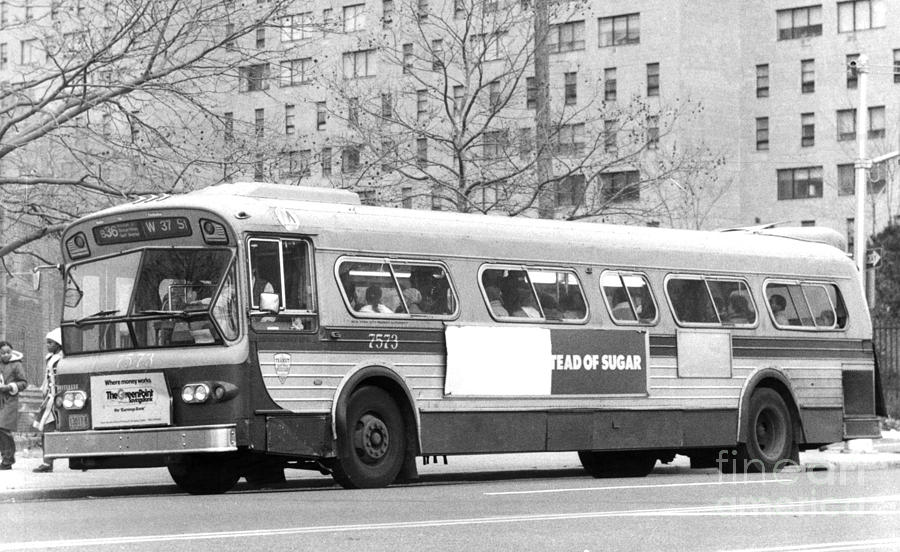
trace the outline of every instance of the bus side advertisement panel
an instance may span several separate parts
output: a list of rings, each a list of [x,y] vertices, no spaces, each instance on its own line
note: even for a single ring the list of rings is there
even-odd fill
[[[608,330],[552,330],[551,334],[552,354],[552,378],[551,395],[584,394],[647,394],[647,332]]]

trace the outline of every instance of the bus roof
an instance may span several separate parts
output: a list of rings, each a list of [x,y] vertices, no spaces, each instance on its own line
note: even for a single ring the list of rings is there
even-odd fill
[[[232,224],[237,232],[291,232],[317,236],[316,245],[320,248],[365,253],[388,252],[432,257],[467,256],[521,262],[532,261],[671,268],[681,270],[713,270],[814,276],[853,277],[857,269],[845,253],[823,239],[790,232],[716,232],[511,217],[478,215],[360,205],[357,195],[346,191],[251,182],[216,185],[186,194],[150,198],[107,209],[81,220],[120,218],[132,211],[195,208],[217,213]]]

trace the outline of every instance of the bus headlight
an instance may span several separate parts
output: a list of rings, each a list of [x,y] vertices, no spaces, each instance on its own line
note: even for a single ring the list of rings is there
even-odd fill
[[[210,389],[208,384],[204,383],[197,383],[193,384],[187,384],[182,388],[181,397],[183,402],[190,404],[201,403],[206,402],[210,394]]]
[[[68,391],[62,394],[60,404],[65,410],[79,410],[85,407],[87,396],[84,391],[76,390],[74,391]]]

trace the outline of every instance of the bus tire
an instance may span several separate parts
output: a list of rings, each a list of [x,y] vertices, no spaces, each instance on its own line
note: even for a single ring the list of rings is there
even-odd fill
[[[647,451],[631,451],[611,452],[589,451],[578,451],[578,457],[586,471],[594,478],[629,477],[646,477],[653,469],[657,460],[657,455]]]
[[[746,430],[747,442],[738,444],[735,450],[724,451],[724,462],[719,460],[720,470],[726,473],[745,473],[774,472],[788,465],[796,463],[795,459],[794,430],[790,411],[779,393],[772,388],[758,388],[751,397],[746,420]]]
[[[338,429],[338,453],[332,464],[332,476],[342,486],[347,489],[384,487],[394,482],[403,465],[406,449],[406,432],[402,415],[396,403],[384,389],[372,386],[363,386],[353,392],[348,401],[345,427]]]
[[[226,456],[215,454],[187,455],[178,462],[166,465],[170,475],[178,487],[190,494],[198,495],[215,494],[222,494],[234,487],[240,476],[232,459]]]

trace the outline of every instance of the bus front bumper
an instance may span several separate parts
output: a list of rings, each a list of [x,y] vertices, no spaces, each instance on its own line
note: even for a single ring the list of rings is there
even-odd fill
[[[50,459],[65,458],[124,456],[236,451],[236,424],[222,425],[91,431],[49,432],[44,435],[44,457]]]

